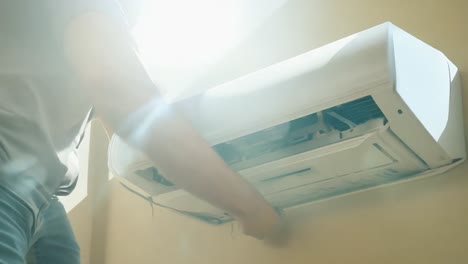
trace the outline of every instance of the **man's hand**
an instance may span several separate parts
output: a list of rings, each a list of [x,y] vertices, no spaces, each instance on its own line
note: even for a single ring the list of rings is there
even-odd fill
[[[275,210],[270,207],[260,208],[255,212],[241,220],[240,220],[243,230],[244,234],[251,236],[264,241],[268,244],[276,247],[280,247],[287,243],[289,235],[288,230],[285,219],[281,212]]]

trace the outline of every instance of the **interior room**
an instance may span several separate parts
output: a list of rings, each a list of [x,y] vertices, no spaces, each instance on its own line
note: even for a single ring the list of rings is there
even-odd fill
[[[89,153],[86,172],[88,189],[86,198],[71,209],[69,215],[80,244],[84,263],[233,263],[464,263],[468,261],[468,217],[466,163],[440,175],[380,188],[314,203],[287,212],[286,216],[291,230],[290,240],[286,246],[279,248],[271,247],[244,235],[235,222],[214,227],[163,208],[153,207],[145,200],[128,191],[120,185],[118,179],[112,178],[106,182],[97,182],[96,174],[107,175],[107,137],[99,123],[93,123],[88,143]],[[468,40],[467,18],[468,5],[467,1],[369,1],[361,0],[339,1],[311,1],[292,0],[279,3],[250,33],[207,69],[202,77],[198,77],[193,87],[214,86],[308,51],[384,22],[389,21],[441,51],[460,68],[462,83],[467,79],[468,55],[465,47]],[[268,0],[254,3],[245,3],[249,8],[262,10],[271,8]],[[463,84],[463,103],[467,104],[466,89]],[[465,107],[464,116],[468,115]]]

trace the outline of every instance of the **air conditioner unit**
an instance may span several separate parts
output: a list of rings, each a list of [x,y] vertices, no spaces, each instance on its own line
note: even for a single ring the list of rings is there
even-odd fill
[[[457,69],[442,53],[389,23],[385,23],[205,91],[197,95],[174,102],[232,169],[247,179],[273,205],[280,208],[289,208],[311,202],[388,184],[440,173],[461,163],[465,158],[461,87]],[[231,220],[229,215],[173,185],[168,179],[164,178],[145,156],[114,136],[111,142],[109,164],[113,173],[122,177],[130,188],[152,197],[156,203],[212,223],[221,223]]]

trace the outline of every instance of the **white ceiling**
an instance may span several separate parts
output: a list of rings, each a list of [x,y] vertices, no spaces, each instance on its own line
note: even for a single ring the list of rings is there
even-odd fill
[[[247,37],[288,0],[200,0],[196,1],[190,0],[146,0],[138,20],[134,28],[133,33],[139,47],[142,60],[154,81],[160,88],[171,96],[177,96],[182,91],[190,90],[192,84],[206,73],[206,70],[212,66],[232,49],[244,41]]]

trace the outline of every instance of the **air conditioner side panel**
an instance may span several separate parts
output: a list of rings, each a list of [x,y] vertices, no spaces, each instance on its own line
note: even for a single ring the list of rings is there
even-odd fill
[[[391,128],[404,143],[431,168],[435,168],[449,164],[458,159],[465,158],[464,146],[460,146],[464,140],[460,135],[463,131],[461,114],[461,97],[457,96],[457,83],[451,76],[449,68],[449,61],[443,54],[416,38],[394,26],[390,32],[392,41],[391,53],[393,51],[395,75],[396,80],[394,90],[380,91],[373,94],[374,99],[385,114],[389,121]]]
[[[456,66],[449,62],[451,85],[450,99],[449,118],[445,129],[437,142],[445,149],[449,156],[458,159],[466,160],[466,151],[464,127],[462,96],[462,84],[459,72]]]
[[[407,33],[395,27],[392,31],[395,63],[396,79],[396,91],[420,122],[437,142],[448,121],[449,115],[450,91],[450,75],[447,58],[442,53]]]

